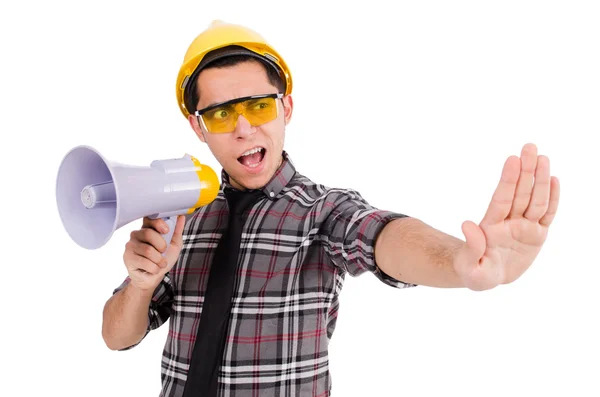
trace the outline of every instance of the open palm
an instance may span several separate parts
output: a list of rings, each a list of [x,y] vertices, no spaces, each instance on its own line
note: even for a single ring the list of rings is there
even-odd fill
[[[522,148],[521,157],[510,156],[505,163],[500,181],[494,193],[487,211],[479,225],[469,221],[463,223],[462,230],[467,242],[456,255],[454,265],[455,270],[467,288],[475,290],[483,290],[514,281],[529,268],[540,251],[547,237],[548,231],[558,208],[560,186],[557,177],[551,177],[549,160],[546,156],[538,155],[536,145],[527,144]]]

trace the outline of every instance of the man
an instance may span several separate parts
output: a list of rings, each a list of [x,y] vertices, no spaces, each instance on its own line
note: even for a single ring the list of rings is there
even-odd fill
[[[170,329],[162,357],[162,396],[328,396],[331,392],[327,347],[335,327],[339,295],[346,273],[355,276],[369,271],[385,284],[398,288],[420,285],[486,290],[516,280],[529,268],[543,245],[559,203],[559,182],[549,174],[549,158],[538,155],[535,145],[524,145],[521,156],[507,158],[497,190],[481,223],[466,222],[461,226],[466,241],[461,241],[408,216],[371,207],[356,191],[332,188],[317,184],[297,171],[284,147],[285,126],[291,121],[293,108],[291,75],[282,57],[251,29],[216,21],[190,44],[177,80],[177,97],[180,108],[200,140],[206,143],[223,168],[221,189],[216,199],[186,219],[179,217],[169,248],[160,233],[166,233],[164,221],[144,219],[142,229],[132,233],[123,257],[129,275],[108,301],[104,311],[103,338],[110,349],[125,350],[137,345],[151,331],[170,319]]]

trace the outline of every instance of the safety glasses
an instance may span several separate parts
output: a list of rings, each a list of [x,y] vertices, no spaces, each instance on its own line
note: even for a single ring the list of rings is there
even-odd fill
[[[278,108],[276,100],[282,98],[283,94],[280,93],[276,94],[270,94],[250,96],[235,99],[210,106],[200,110],[195,111],[194,113],[207,131],[214,134],[229,133],[235,130],[239,115],[243,115],[252,126],[257,126],[274,120],[278,115]]]

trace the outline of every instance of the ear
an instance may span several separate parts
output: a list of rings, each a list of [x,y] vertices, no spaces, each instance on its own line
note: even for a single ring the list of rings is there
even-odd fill
[[[206,139],[205,138],[204,133],[200,125],[199,125],[197,117],[194,115],[189,115],[188,118],[190,125],[200,140],[204,143],[206,143]]]
[[[293,100],[290,94],[282,98],[282,101],[284,109],[284,117],[285,125],[289,124],[291,120],[293,109]]]

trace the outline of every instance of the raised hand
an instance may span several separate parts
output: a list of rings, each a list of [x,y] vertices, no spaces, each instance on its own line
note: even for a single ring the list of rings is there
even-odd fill
[[[521,157],[511,156],[505,162],[500,181],[494,193],[486,213],[479,225],[469,221],[463,223],[461,228],[467,242],[455,257],[454,268],[466,287],[475,290],[486,290],[498,285],[512,282],[521,276],[531,265],[541,249],[558,208],[560,187],[558,179],[550,174],[550,165],[548,157],[537,154],[537,147],[533,144],[527,144],[522,148]]]

